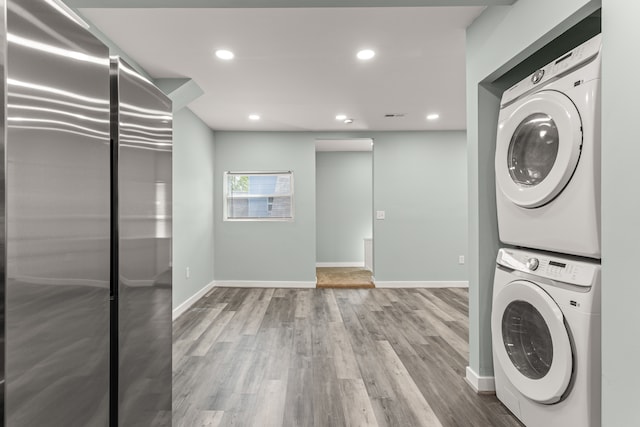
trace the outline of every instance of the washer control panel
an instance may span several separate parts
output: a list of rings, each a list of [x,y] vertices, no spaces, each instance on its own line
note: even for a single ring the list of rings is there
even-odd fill
[[[526,265],[529,270],[534,271],[539,267],[539,260],[540,259],[536,258],[531,257],[533,258],[528,258]]]
[[[535,87],[540,86],[582,65],[600,53],[601,41],[601,34],[595,36],[554,61],[537,70],[528,77],[506,90],[503,94],[501,101],[501,107],[518,97],[530,91]],[[574,84],[578,85],[583,82],[578,79]]]
[[[497,259],[498,264],[511,269],[558,281],[586,287],[592,286],[593,282],[597,276],[597,272],[600,267],[599,263],[592,263],[584,261],[579,261],[556,257],[542,253],[535,253],[513,249],[500,249]]]

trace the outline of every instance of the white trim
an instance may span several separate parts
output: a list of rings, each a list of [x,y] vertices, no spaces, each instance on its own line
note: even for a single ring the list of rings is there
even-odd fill
[[[223,280],[221,281],[215,281],[215,287],[225,287],[248,288],[316,288],[316,281],[255,281]]]
[[[376,281],[375,278],[372,278],[374,284],[376,288],[469,288],[469,281]]]
[[[355,261],[351,262],[318,262],[316,263],[316,267],[359,267],[364,268],[365,266],[363,261]]]
[[[480,376],[475,373],[470,366],[467,366],[465,380],[472,388],[476,393],[495,393],[495,378],[492,376]]]
[[[186,312],[190,307],[207,294],[213,287],[217,286],[217,282],[213,281],[205,286],[177,307],[172,311],[172,320],[174,321],[180,316]]]

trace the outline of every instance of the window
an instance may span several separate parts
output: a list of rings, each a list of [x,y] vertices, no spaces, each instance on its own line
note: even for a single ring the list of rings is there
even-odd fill
[[[224,179],[224,220],[245,220],[274,221],[293,220],[293,175],[291,171],[285,172],[225,172]]]

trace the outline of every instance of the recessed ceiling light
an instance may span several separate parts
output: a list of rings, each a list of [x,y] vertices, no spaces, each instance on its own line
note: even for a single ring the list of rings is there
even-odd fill
[[[349,124],[353,123],[354,119],[350,118],[347,118],[343,121],[345,124]]]
[[[216,50],[215,55],[220,59],[226,60],[230,60],[234,58],[234,53],[228,50],[222,49],[218,49],[220,50]]]
[[[435,120],[439,118],[440,117],[439,114],[435,113],[425,116],[427,117],[425,118],[428,120]]]
[[[256,114],[251,114],[250,116],[249,114],[249,119],[253,121],[261,120],[260,119],[260,115]]]
[[[359,51],[357,54],[357,58],[363,60],[367,60],[371,59],[375,56],[375,52],[373,50],[367,49],[366,49]]]
[[[342,121],[346,119],[347,117],[347,116],[343,114],[338,114],[340,115],[336,115],[336,120]]]

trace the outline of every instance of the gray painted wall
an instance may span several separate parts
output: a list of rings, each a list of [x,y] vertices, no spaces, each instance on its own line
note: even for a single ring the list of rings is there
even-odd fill
[[[173,308],[177,307],[214,280],[214,244],[213,213],[214,202],[212,198],[214,177],[214,133],[188,109],[186,108],[174,113],[173,180]],[[186,278],[186,267],[190,267],[190,279]]]
[[[637,367],[640,350],[637,328],[640,323],[640,311],[637,304],[640,299],[638,264],[640,257],[640,197],[637,189],[640,148],[638,141],[637,123],[640,116],[640,105],[637,101],[637,73],[640,68],[640,57],[637,46],[640,35],[638,20],[640,16],[640,1],[602,0],[603,35],[602,103],[602,255],[602,323],[603,345],[602,360],[603,382],[603,427],[640,426],[639,393],[640,373]]]
[[[458,265],[458,256],[467,254],[466,227],[467,223],[465,133],[460,131],[447,132],[366,132],[341,133],[287,132],[216,132],[216,155],[215,214],[216,280],[283,281],[315,281],[316,242],[315,147],[315,138],[369,137],[374,139],[373,168],[373,196],[375,209],[387,211],[387,220],[374,222],[374,274],[378,281],[466,281],[466,265]],[[235,222],[222,222],[222,176],[225,170],[284,170],[294,170],[296,219],[293,223]]]
[[[385,210],[386,220],[374,220],[374,273],[376,281],[467,281],[466,265],[458,265],[458,256],[467,254],[467,216],[466,149],[465,132],[459,131],[439,132],[378,132],[370,134],[374,139],[374,210]]]
[[[327,263],[360,263],[364,265],[364,257],[363,238],[372,238],[372,188],[373,184],[372,169],[372,152],[316,152],[316,261]]]
[[[216,239],[215,249],[216,280],[315,282],[315,142],[312,134],[293,132],[216,132],[215,188],[214,194]],[[294,205],[295,219],[291,222],[271,222],[259,221],[243,222],[223,221],[223,175],[225,171],[278,171],[291,170],[294,175]]]

